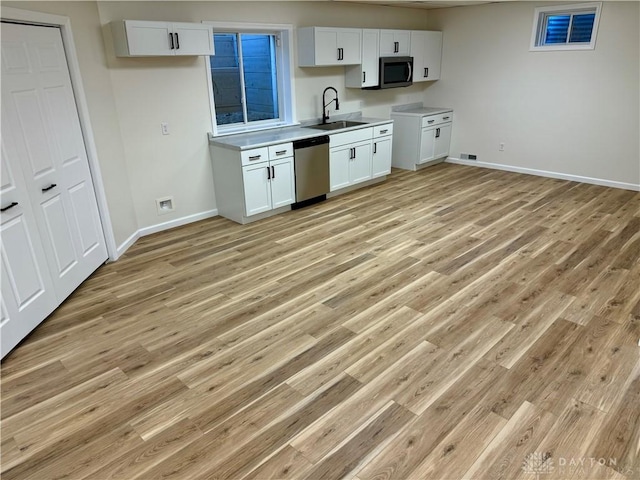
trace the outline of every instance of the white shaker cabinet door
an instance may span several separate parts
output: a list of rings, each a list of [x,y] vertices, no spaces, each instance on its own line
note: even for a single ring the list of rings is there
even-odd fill
[[[162,22],[140,21],[131,21],[127,20],[125,23],[126,34],[129,51],[129,55],[134,56],[160,56],[175,55],[175,45],[171,44],[175,41],[171,36],[172,32],[170,23]]]
[[[354,184],[371,179],[372,175],[371,142],[353,147],[354,151],[353,157],[351,161],[349,169],[350,171],[350,183]]]
[[[214,55],[213,33],[212,29],[209,25],[190,23],[172,23],[174,38],[175,55]]]
[[[289,157],[284,159],[270,162],[271,174],[271,188],[272,208],[274,209],[291,204],[295,202],[295,183],[293,157]]]
[[[440,158],[448,156],[450,147],[451,136],[452,128],[452,124],[450,123],[448,124],[444,124],[436,128],[434,136],[434,158]]]
[[[392,155],[391,157],[392,145],[392,137],[385,137],[373,140],[372,165],[372,177],[377,177],[389,174],[391,171]]]
[[[243,179],[246,216],[249,216],[271,210],[270,168],[268,162],[264,162],[259,164],[243,167]]]
[[[350,180],[349,169],[352,153],[352,149],[348,147],[349,148],[333,149],[330,152],[330,190],[333,191],[343,188],[350,185]]]
[[[424,163],[431,160],[435,158],[434,152],[435,146],[435,127],[430,127],[428,128],[422,129],[420,144],[420,154],[419,163]]]

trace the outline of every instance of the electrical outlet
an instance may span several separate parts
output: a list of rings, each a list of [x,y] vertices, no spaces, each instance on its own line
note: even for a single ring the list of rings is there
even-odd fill
[[[164,122],[162,122],[161,125],[161,130],[163,135],[169,135],[169,127],[168,123]]]
[[[173,196],[170,196],[156,199],[156,206],[158,215],[163,215],[174,211],[175,207]]]
[[[499,151],[504,151],[505,147],[505,144],[503,143],[499,143]]]

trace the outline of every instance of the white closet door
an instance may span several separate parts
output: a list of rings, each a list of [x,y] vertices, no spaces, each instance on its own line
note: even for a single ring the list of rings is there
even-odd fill
[[[9,165],[7,160],[11,153],[3,140],[1,144],[0,201],[0,244],[1,269],[0,336],[0,355],[3,357],[49,314],[58,306],[39,233],[34,221],[34,217],[21,170],[18,165]]]
[[[34,211],[34,217],[42,239],[42,243],[59,304],[107,258],[106,247],[67,65],[60,30],[56,28],[2,23],[2,139],[8,144],[8,165],[20,165],[24,174],[27,191]]]

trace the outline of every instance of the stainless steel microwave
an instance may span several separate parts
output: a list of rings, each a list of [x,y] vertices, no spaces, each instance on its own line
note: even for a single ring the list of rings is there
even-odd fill
[[[379,85],[371,88],[381,89],[399,87],[404,87],[412,85],[413,71],[413,57],[403,56],[399,57],[380,57],[379,62]]]

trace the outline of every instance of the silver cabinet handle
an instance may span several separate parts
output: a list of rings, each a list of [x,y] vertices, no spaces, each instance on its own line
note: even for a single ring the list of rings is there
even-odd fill
[[[282,151],[277,151],[275,152],[277,156],[278,155],[283,155],[288,151],[286,150],[280,150]]]
[[[431,124],[435,122],[435,120],[428,120],[428,123]]]
[[[444,119],[442,120],[447,120],[451,117],[448,116],[446,116],[442,118]]]
[[[383,129],[382,131],[381,129],[379,133],[381,134],[384,134],[388,132],[388,129]]]
[[[252,161],[253,161],[257,160],[261,158],[261,155],[257,155],[253,156],[249,156],[249,160]]]

